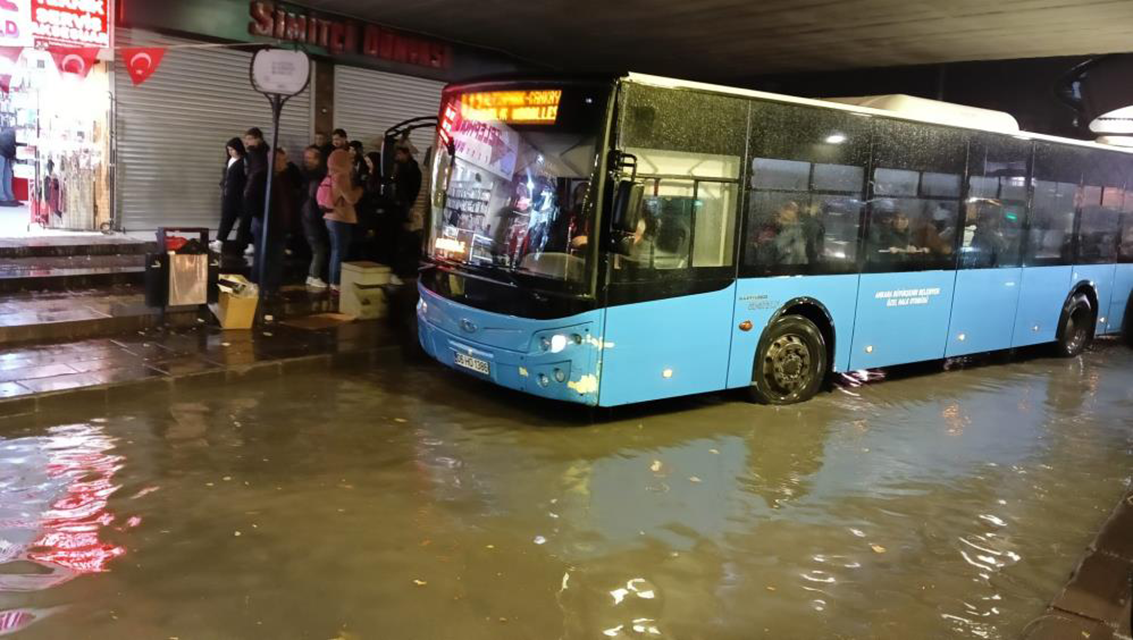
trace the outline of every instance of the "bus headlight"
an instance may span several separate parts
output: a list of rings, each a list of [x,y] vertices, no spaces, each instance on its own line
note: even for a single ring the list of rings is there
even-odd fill
[[[567,335],[557,334],[551,338],[551,353],[560,353],[566,348],[568,341]]]

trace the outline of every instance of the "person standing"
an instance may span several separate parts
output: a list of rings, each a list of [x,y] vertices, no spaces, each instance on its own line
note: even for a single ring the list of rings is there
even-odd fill
[[[303,170],[304,182],[304,197],[301,209],[301,220],[306,239],[312,254],[306,285],[310,289],[320,291],[327,289],[327,284],[324,279],[327,266],[328,242],[326,225],[323,219],[323,213],[318,202],[318,191],[320,185],[326,177],[327,172],[323,157],[318,147],[313,145],[305,149]]]
[[[0,132],[0,182],[0,206],[20,206],[13,192],[13,175],[17,145],[15,129],[6,125]]]
[[[396,146],[392,180],[394,188],[393,198],[395,221],[395,235],[393,266],[394,276],[394,284],[401,284],[401,278],[413,276],[417,268],[416,257],[416,242],[408,230],[409,214],[420,193],[422,184],[422,176],[420,168],[413,156],[413,148],[408,140],[404,139]]]
[[[329,270],[331,292],[338,293],[341,280],[341,265],[349,250],[353,229],[357,222],[355,206],[363,195],[363,190],[355,184],[352,173],[353,169],[350,155],[347,151],[339,149],[332,153],[328,161],[328,175],[320,187],[319,204],[327,211],[324,216],[331,242],[331,252]]]
[[[265,188],[268,159],[267,155],[269,150],[261,130],[255,126],[245,132],[243,136],[245,151],[245,191],[244,195],[245,205],[240,222],[236,238],[237,252],[246,255],[252,255],[256,248],[252,241],[251,228],[254,215],[262,215],[263,203],[263,192]],[[263,162],[255,162],[257,167],[263,166],[261,179],[257,188],[259,195],[251,194],[253,178],[252,155],[263,154]],[[250,197],[255,199],[259,204],[258,210],[262,213],[257,213],[248,207],[248,201]]]
[[[363,185],[366,181],[369,174],[367,167],[363,143],[359,141],[353,141],[349,143],[348,152],[350,150],[353,167],[353,171],[356,184]]]
[[[331,151],[342,149],[347,149],[350,141],[346,131],[340,128],[336,128],[332,134],[332,147]],[[329,160],[329,154],[325,157]]]
[[[322,132],[316,132],[314,143],[311,146],[315,147],[319,151],[321,156],[324,161],[334,149],[334,146],[326,134]]]
[[[226,145],[227,162],[221,183],[222,198],[221,207],[221,220],[217,237],[211,245],[212,251],[221,252],[224,243],[228,241],[229,234],[238,221],[243,221],[243,202],[246,179],[245,154],[245,147],[240,138],[232,137]],[[242,233],[238,230],[238,236]]]

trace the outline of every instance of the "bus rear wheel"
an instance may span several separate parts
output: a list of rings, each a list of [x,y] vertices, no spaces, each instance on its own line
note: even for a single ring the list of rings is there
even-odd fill
[[[749,389],[749,398],[755,402],[773,405],[784,405],[802,402],[811,398],[818,392],[824,382],[827,368],[827,352],[824,338],[817,326],[807,318],[796,315],[788,315],[777,320],[766,332],[757,353],[753,369],[753,379]]]
[[[1093,337],[1094,313],[1087,298],[1083,295],[1079,294],[1072,299],[1067,307],[1055,346],[1057,355],[1068,358],[1077,356],[1089,345]]]

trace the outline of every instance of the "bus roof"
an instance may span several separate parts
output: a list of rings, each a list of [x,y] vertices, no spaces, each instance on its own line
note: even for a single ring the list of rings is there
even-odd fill
[[[979,125],[977,118],[970,117],[972,108],[957,105],[967,110],[968,116],[961,123],[958,118],[942,116],[940,109],[887,110],[840,101],[849,100],[886,104],[913,104],[929,102],[940,103],[923,99],[901,100],[883,100],[879,97],[850,99],[842,98],[829,100],[805,98],[774,93],[631,72],[625,78],[634,83],[670,88],[681,88],[728,94],[771,101],[809,106],[948,126],[1012,136],[1020,139],[1049,141],[1103,150],[1133,154],[1133,148],[1102,144],[1095,142],[1029,132],[1010,127],[1001,117]]]

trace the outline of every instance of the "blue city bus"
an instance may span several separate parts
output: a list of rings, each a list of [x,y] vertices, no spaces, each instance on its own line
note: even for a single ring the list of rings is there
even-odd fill
[[[1077,356],[1096,335],[1129,332],[1133,317],[1133,154],[1112,146],[1021,132],[998,121],[992,125],[631,74],[608,80],[513,79],[453,85],[444,90],[431,181],[431,216],[420,278],[419,339],[426,352],[443,364],[486,381],[542,397],[597,406],[612,406],[728,389],[744,389],[757,402],[782,405],[810,399],[834,374],[1049,343],[1060,356]]]

